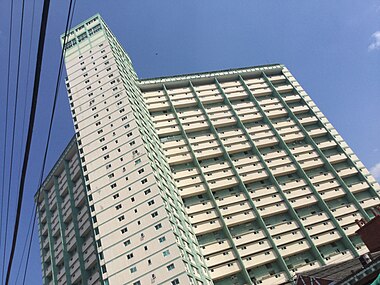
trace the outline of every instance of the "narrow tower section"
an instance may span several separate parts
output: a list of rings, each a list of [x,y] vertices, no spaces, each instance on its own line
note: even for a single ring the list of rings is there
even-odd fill
[[[175,186],[169,166],[161,149],[158,137],[140,90],[136,84],[138,79],[128,56],[98,14],[97,15],[70,30],[65,48],[66,52],[65,59],[68,77],[66,81],[77,140],[84,176],[94,232],[103,278],[106,284],[116,285],[121,284],[212,284],[207,268],[191,225],[184,211],[183,203]]]

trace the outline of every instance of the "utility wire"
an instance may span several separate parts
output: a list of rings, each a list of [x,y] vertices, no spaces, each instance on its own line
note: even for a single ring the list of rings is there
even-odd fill
[[[31,108],[29,122],[26,145],[24,155],[21,177],[18,194],[18,199],[15,222],[12,243],[8,265],[6,279],[5,285],[9,285],[9,280],[11,272],[17,239],[18,230],[19,228],[20,216],[22,205],[25,181],[30,151],[31,141],[32,141],[34,124],[37,104],[40,79],[45,39],[48,17],[49,12],[50,0],[44,0],[39,39],[37,57],[37,61],[35,70],[35,74],[33,92]]]
[[[4,204],[5,180],[5,176],[7,145],[8,121],[8,116],[9,94],[10,77],[11,55],[12,32],[13,14],[13,0],[11,1],[10,14],[9,32],[8,53],[7,76],[6,94],[5,113],[5,120],[4,141],[3,160],[2,183],[2,187],[0,195],[0,250],[1,250],[3,227],[3,212],[4,208],[3,204]],[[1,280],[4,281],[4,270],[2,270]],[[5,265],[5,258],[2,261],[2,269]],[[5,249],[5,243],[4,246]]]
[[[29,89],[29,75],[31,63],[31,53],[33,40],[33,36],[35,15],[35,8],[36,0],[33,0],[31,15],[30,36],[29,47],[28,52],[28,56],[26,85],[26,93],[24,97],[23,116],[22,135],[21,142],[23,142],[25,137],[26,115],[27,97],[27,93]],[[31,237],[29,243],[29,245],[33,238],[35,224],[36,214],[35,205],[33,202],[33,214],[29,223],[28,230],[22,253],[20,264],[17,273],[15,284],[18,284],[19,275],[21,271],[22,266],[22,262],[24,259],[28,237],[31,230]],[[20,167],[18,172],[20,177],[21,170],[22,158],[20,154],[20,158],[19,165]],[[29,246],[28,251],[27,260],[29,259],[30,249],[30,245]],[[21,154],[23,150],[21,143],[20,152]]]
[[[32,229],[28,246],[28,250],[26,262],[23,278],[23,283],[21,284],[25,284],[26,274],[27,272],[29,259],[30,255],[31,245],[33,240],[35,225],[36,221],[35,223],[37,213],[37,209],[35,209],[34,214]],[[16,283],[17,285],[17,280]]]
[[[45,171],[45,167],[46,163],[47,155],[49,149],[52,127],[55,113],[57,98],[58,98],[59,88],[62,76],[63,64],[63,60],[66,53],[66,49],[65,48],[68,37],[68,32],[72,24],[76,2],[76,0],[70,0],[70,1],[66,23],[64,38],[60,59],[60,63],[57,77],[56,82],[54,99],[52,109],[50,120],[49,127],[48,135],[45,149],[43,163],[41,171],[39,185],[38,190],[36,196],[38,200],[38,196],[39,197],[42,185],[43,175]],[[24,272],[23,283],[21,284],[25,284],[25,280],[28,266],[29,262],[29,258],[34,229],[36,215],[38,210],[37,208],[34,214],[32,233],[29,240],[28,253]]]
[[[30,27],[30,37],[28,53],[28,57],[27,70],[26,75],[27,73],[26,82],[26,86],[24,99],[23,110],[22,115],[23,113],[23,118],[22,133],[21,142],[23,142],[25,138],[26,115],[27,98],[28,98],[27,94],[29,89],[29,83],[30,85],[29,77],[31,62],[31,54],[33,39],[34,24],[35,12],[35,6],[36,0],[33,0],[32,13],[31,11],[32,18]],[[20,154],[19,165],[19,171],[18,169],[19,177],[21,172],[22,157]],[[20,151],[21,154],[23,150],[23,149],[21,144]]]
[[[5,234],[4,241],[3,262],[5,259],[7,244],[8,229],[9,217],[9,209],[10,203],[11,189],[13,169],[13,163],[14,147],[16,128],[17,111],[18,101],[19,80],[20,76],[21,54],[22,49],[23,27],[24,22],[25,0],[22,1],[22,6],[20,24],[20,31],[18,49],[17,75],[16,80],[15,102],[14,104],[13,117],[12,140],[11,147],[10,168],[9,172],[8,189],[7,204],[6,208],[5,229]],[[2,270],[2,278],[4,278],[5,261],[3,263]]]
[[[23,249],[22,254],[20,265],[18,268],[17,275],[16,274],[15,284],[19,284],[18,281],[21,270],[22,265],[22,261],[24,258],[27,246],[30,242],[32,240],[34,231],[34,227],[36,216],[36,207],[34,202],[33,204],[33,212],[32,210],[33,215],[31,215],[27,233],[26,238]],[[28,248],[28,256],[29,256],[30,251]],[[30,240],[29,237],[28,239],[30,233],[31,232]],[[28,242],[29,239],[29,243]],[[28,261],[28,257],[27,258]]]

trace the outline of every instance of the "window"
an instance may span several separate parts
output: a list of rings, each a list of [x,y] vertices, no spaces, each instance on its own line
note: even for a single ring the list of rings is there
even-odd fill
[[[157,215],[158,217],[158,212],[156,211],[151,214],[152,218],[156,217]]]
[[[131,244],[131,241],[129,240],[125,241],[124,242],[124,246],[127,246]]]
[[[180,284],[179,279],[177,278],[171,281],[171,283],[172,285],[176,285]]]
[[[127,227],[126,227],[122,229],[121,232],[123,234],[127,232],[128,231]]]
[[[134,267],[132,267],[130,268],[130,272],[133,273],[137,271],[137,269],[135,265]]]
[[[148,203],[148,206],[150,206],[154,204],[155,203],[154,200],[150,200]]]
[[[148,178],[143,178],[145,179],[141,180],[141,183],[144,184],[148,182],[147,179]]]
[[[141,164],[141,159],[137,159],[135,162],[135,165],[139,164],[140,162]]]
[[[167,266],[167,270],[170,271],[174,269],[175,267],[173,263],[171,263],[171,264]]]
[[[170,255],[170,251],[169,250],[165,250],[164,252],[163,250],[163,256],[165,257]]]
[[[123,215],[117,218],[119,219],[117,220],[121,221],[125,219],[125,216]]]
[[[139,170],[138,173],[140,174],[144,172],[144,168],[143,168]]]
[[[137,281],[132,284],[134,285],[141,285],[141,282],[139,281]]]
[[[133,253],[131,253],[127,255],[127,259],[129,259],[133,258]]]
[[[155,225],[155,229],[158,230],[161,228],[162,228],[162,226],[160,222],[159,224]]]
[[[164,236],[159,238],[159,242],[162,243],[166,241],[166,237]]]
[[[117,199],[119,197],[119,193],[118,193],[114,195],[113,194],[113,199]]]
[[[147,195],[152,192],[150,191],[152,190],[148,189],[144,191],[144,194]]]
[[[116,210],[118,210],[122,208],[122,205],[120,204],[115,206]]]

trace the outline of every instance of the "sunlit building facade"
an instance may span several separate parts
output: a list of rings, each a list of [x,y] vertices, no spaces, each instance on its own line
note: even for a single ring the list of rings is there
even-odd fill
[[[67,86],[76,135],[78,156],[83,174],[83,190],[87,199],[101,283],[114,285],[123,284],[279,284],[292,280],[296,273],[358,256],[368,250],[356,234],[356,219],[371,219],[373,215],[369,208],[380,204],[378,184],[298,83],[286,67],[279,64],[140,80],[135,73],[130,59],[102,19],[96,15],[71,30],[66,42]]]

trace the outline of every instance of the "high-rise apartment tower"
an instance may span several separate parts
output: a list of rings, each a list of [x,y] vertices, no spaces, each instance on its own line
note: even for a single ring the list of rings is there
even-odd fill
[[[100,16],[96,15],[71,30],[66,43],[67,86],[76,135],[77,147],[71,146],[81,164],[83,183],[91,218],[90,228],[97,256],[88,275],[101,267],[99,282],[112,285],[127,284],[280,284],[293,279],[295,273],[357,256],[368,250],[356,234],[356,219],[372,219],[370,208],[380,204],[378,184],[287,69],[281,64],[139,80],[127,55]],[[40,217],[40,228],[44,269],[45,259],[56,267],[57,257],[46,251],[45,238],[53,243],[50,212],[60,208],[60,187],[55,192],[55,200],[48,200],[55,186],[42,188],[39,200]],[[58,275],[53,272],[46,284],[57,284]],[[72,284],[89,284],[84,277],[79,283],[72,279]],[[61,239],[64,254],[68,249],[65,240]],[[61,268],[71,266],[64,257]],[[74,235],[83,242],[84,237]]]

